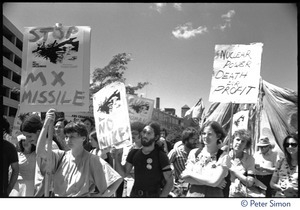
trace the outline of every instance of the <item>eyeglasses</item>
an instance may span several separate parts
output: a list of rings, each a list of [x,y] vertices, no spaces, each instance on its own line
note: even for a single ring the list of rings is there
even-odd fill
[[[285,143],[285,147],[289,147],[290,145],[294,148],[298,146],[298,144],[296,143]]]

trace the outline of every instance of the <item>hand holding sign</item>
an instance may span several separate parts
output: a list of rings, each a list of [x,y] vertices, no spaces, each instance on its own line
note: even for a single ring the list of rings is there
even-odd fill
[[[46,122],[50,121],[48,122],[54,122],[55,120],[55,114],[56,110],[54,109],[49,109],[46,114],[45,121]]]

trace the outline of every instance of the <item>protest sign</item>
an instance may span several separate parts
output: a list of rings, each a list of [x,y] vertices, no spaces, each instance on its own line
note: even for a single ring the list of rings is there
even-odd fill
[[[90,50],[90,27],[84,26],[65,26],[57,25],[53,27],[26,27],[23,40],[22,71],[20,106],[20,112],[22,113],[35,111],[40,112],[46,111],[50,108],[54,108],[58,111],[62,112],[67,111],[88,111],[89,102]]]
[[[65,119],[70,122],[71,121],[75,122],[76,121],[81,121],[86,118],[92,118],[90,119],[94,120],[94,118],[93,114],[92,114],[88,112],[66,112],[65,115]]]
[[[256,44],[244,45],[215,45],[215,53],[213,69],[213,73],[209,98],[209,102],[234,103],[256,103],[258,98],[259,88],[260,71],[262,50],[263,43],[254,43]]]
[[[90,118],[94,121],[93,105],[93,101],[91,98],[89,101],[89,111],[87,112],[65,112],[64,114],[64,118],[68,121],[72,121],[74,122],[78,120],[82,121],[82,120],[86,118]]]
[[[147,123],[151,121],[154,105],[154,100],[140,97],[139,96],[127,94],[128,109],[129,111],[130,122],[138,121],[143,123]]]
[[[95,120],[95,127],[98,141],[100,149],[104,149],[109,148],[113,146],[117,148],[121,148],[129,145],[132,143],[129,114],[128,110],[128,106],[126,98],[126,94],[125,85],[119,82],[115,82],[106,86],[93,95],[94,116]]]
[[[234,114],[233,117],[232,132],[233,134],[236,130],[241,129],[246,129],[247,131],[248,127],[249,114],[249,110],[243,110],[245,111],[240,111]]]

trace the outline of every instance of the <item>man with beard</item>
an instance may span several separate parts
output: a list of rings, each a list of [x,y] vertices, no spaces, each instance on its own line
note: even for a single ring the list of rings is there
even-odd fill
[[[175,179],[174,189],[171,191],[175,194],[172,196],[179,197],[185,197],[185,196],[187,192],[188,183],[184,183],[180,176],[182,171],[185,169],[185,165],[190,151],[195,148],[198,147],[202,147],[203,149],[203,144],[199,144],[199,134],[198,132],[195,128],[191,127],[187,127],[182,133],[182,144],[177,147],[172,149],[169,153],[168,156],[173,168]]]
[[[170,163],[166,153],[159,147],[157,146],[156,141],[158,141],[160,136],[160,125],[154,122],[151,122],[145,126],[142,132],[142,138],[141,140],[142,148],[138,149],[134,149],[130,151],[127,157],[124,167],[121,163],[121,150],[115,151],[116,166],[116,170],[124,177],[128,176],[128,175],[134,166],[134,175],[135,179],[133,187],[131,192],[130,197],[168,197],[169,193],[173,187],[173,181],[172,172],[170,167]],[[166,180],[164,186],[161,186],[162,179]]]

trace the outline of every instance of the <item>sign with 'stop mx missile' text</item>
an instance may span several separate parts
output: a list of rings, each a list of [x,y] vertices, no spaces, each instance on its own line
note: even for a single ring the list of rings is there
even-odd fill
[[[22,72],[20,106],[20,112],[41,112],[46,111],[50,108],[54,108],[58,111],[63,112],[83,112],[89,110],[89,100],[90,44],[90,27],[86,26],[56,26],[52,27],[26,27],[23,40]]]
[[[260,72],[262,51],[263,43],[254,43],[256,44],[244,45],[215,45],[215,53],[213,69],[213,73],[210,92],[209,101],[212,102],[231,103],[229,102],[238,103],[256,103],[258,98],[259,88]]]

